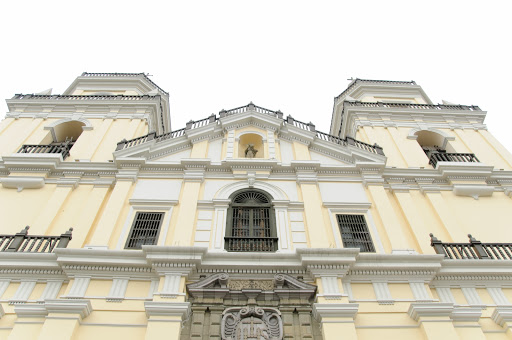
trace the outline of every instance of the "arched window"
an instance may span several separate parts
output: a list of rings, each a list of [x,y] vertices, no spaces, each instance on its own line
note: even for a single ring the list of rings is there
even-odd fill
[[[231,198],[231,204],[228,210],[228,222],[225,240],[225,247],[227,251],[238,252],[272,252],[277,250],[277,240],[275,226],[275,216],[270,197],[265,193],[261,191],[253,189],[235,193]]]

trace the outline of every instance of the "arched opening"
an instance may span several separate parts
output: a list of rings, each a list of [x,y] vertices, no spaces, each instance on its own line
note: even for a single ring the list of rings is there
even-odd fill
[[[264,158],[264,152],[263,137],[255,133],[248,133],[241,136],[240,137],[238,148],[238,158]]]
[[[231,203],[228,211],[228,215],[225,242],[225,250],[232,252],[272,252],[277,250],[277,239],[275,223],[275,215],[270,196],[261,190],[253,189],[237,191],[231,197]]]
[[[76,141],[83,131],[83,126],[85,126],[84,122],[76,121],[69,121],[57,125],[54,127],[52,132],[53,142],[57,142],[57,143],[69,141],[73,142]]]
[[[432,154],[438,154],[451,153],[455,152],[453,148],[446,137],[436,132],[426,130],[422,130],[415,133],[417,137],[417,141],[429,159],[431,159]]]

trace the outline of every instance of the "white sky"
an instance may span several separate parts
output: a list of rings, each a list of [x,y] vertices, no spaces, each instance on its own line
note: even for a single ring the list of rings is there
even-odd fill
[[[486,120],[489,129],[508,149],[512,151],[512,106],[508,101],[511,92],[512,66],[511,40],[512,32],[512,1],[433,1],[180,1],[46,1],[1,1],[0,6],[0,36],[2,43],[0,97],[6,99],[17,93],[36,93],[52,87],[54,94],[62,93],[81,72],[148,72],[155,83],[170,93],[172,130],[184,127],[186,121],[204,118],[213,112],[245,105],[251,100],[257,105],[274,110],[279,109],[299,120],[315,123],[318,130],[328,132],[334,98],[346,88],[349,78],[396,80],[415,80],[427,93],[435,104],[443,99],[456,103],[479,106],[489,114]],[[1,115],[8,110],[3,103]]]

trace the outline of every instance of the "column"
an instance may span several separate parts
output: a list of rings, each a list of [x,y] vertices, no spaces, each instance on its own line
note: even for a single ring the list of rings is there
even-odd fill
[[[439,190],[431,189],[426,189],[422,188],[423,192],[431,204],[439,218],[447,234],[450,236],[451,240],[447,240],[446,242],[464,242],[467,238],[467,233],[464,233],[461,228],[461,224],[457,221],[455,216],[450,210],[446,202],[441,194]]]
[[[452,303],[411,303],[408,313],[410,317],[419,322],[421,330],[422,330],[426,338],[430,340],[447,339],[459,339],[458,335],[451,321],[450,317],[454,308]]]
[[[193,245],[193,235],[195,228],[194,224],[197,208],[197,203],[202,182],[204,178],[204,169],[201,168],[196,170],[185,170],[184,182],[182,187],[182,191],[180,197],[178,217],[174,229],[174,233],[172,243],[173,246],[189,246]]]
[[[399,203],[404,216],[410,226],[411,232],[414,237],[416,242],[424,254],[428,254],[433,250],[430,245],[429,230],[425,224],[408,190],[404,189],[393,189],[394,194],[397,199]]]
[[[394,252],[408,251],[413,248],[408,242],[400,222],[396,215],[393,207],[390,201],[386,191],[382,185],[368,185],[368,189],[375,203],[375,207],[384,225],[384,229],[391,244],[392,250]]]
[[[68,199],[71,193],[78,183],[79,179],[77,178],[72,179],[68,178],[58,179],[57,186],[49,199],[45,202],[40,214],[38,214],[30,224],[30,233],[37,235],[47,235],[53,232],[51,227],[54,220],[59,216],[59,212]]]
[[[144,304],[148,321],[145,339],[148,340],[173,339],[179,339],[182,325],[182,321],[188,318],[190,314],[190,303],[186,302],[162,302],[146,301]]]
[[[72,339],[82,319],[86,318],[92,311],[90,300],[84,300],[80,299],[74,300],[63,300],[55,299],[53,300],[46,300],[44,305],[48,314],[39,334],[38,340],[68,340]]]
[[[88,246],[106,249],[108,248],[109,242],[120,216],[121,211],[124,205],[130,190],[136,178],[136,172],[130,172],[124,173],[117,176],[117,181],[103,212]]]
[[[108,191],[113,183],[113,179],[99,179],[94,182],[92,191],[89,194],[85,202],[82,202],[82,207],[81,212],[75,223],[73,233],[73,240],[76,247],[82,247],[90,231],[96,217],[100,210]]]
[[[315,303],[313,306],[313,314],[321,324],[322,332],[324,340],[337,340],[341,338],[348,340],[357,339],[357,335],[354,322],[358,310],[359,304],[350,303],[346,304],[325,304]]]

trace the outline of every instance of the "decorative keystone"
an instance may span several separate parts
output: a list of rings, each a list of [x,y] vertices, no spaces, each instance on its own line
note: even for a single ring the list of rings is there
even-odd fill
[[[440,303],[436,302],[434,303],[411,303],[408,312],[409,316],[417,322],[421,317],[450,317],[454,309],[453,303]]]
[[[320,321],[324,318],[349,318],[354,320],[359,308],[359,304],[354,303],[338,304],[328,304],[315,303],[313,306],[313,314],[316,319]]]

